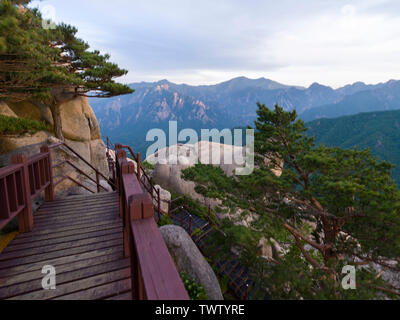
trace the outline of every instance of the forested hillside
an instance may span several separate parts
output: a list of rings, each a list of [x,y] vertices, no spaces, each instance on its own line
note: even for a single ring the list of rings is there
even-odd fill
[[[380,112],[363,113],[351,116],[347,116],[331,119],[320,119],[307,123],[310,135],[315,135],[317,144],[324,144],[328,146],[337,146],[343,148],[351,148],[356,147],[359,149],[370,148],[373,155],[378,156],[380,160],[386,160],[396,165],[392,176],[399,185],[400,181],[400,111],[386,111]]]

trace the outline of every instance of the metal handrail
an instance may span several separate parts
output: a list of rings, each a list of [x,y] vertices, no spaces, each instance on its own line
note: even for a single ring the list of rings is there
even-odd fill
[[[57,143],[50,146],[49,145],[49,149],[54,149],[60,147],[65,147],[71,152],[75,155],[93,170],[95,171],[96,175],[97,176],[101,176],[111,187],[116,188],[115,184],[108,178],[106,177],[97,169],[85,159],[80,155],[72,148],[69,146],[63,141]],[[99,189],[102,188],[107,191],[98,181],[95,181],[96,185],[97,183],[98,192],[100,192]],[[71,163],[69,162],[73,167],[82,173],[83,172]],[[83,173],[86,177],[87,177],[87,175]],[[95,180],[90,179],[93,181]]]
[[[130,146],[126,145],[116,144],[114,147],[114,151],[116,154],[116,148],[127,149],[132,156],[134,161],[136,162],[136,173],[138,177],[138,180],[144,189],[151,195],[152,199],[156,199],[157,205],[158,219],[161,220],[161,208],[160,201],[161,203],[160,193],[159,189],[155,188],[154,184],[153,179],[149,177],[141,163],[140,158],[140,153],[135,154]],[[109,149],[113,144],[107,136],[107,154]]]

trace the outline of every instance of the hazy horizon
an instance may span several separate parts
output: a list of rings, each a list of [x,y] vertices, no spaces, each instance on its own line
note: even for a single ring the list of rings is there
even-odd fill
[[[178,85],[199,86],[211,86],[216,85],[227,82],[239,78],[246,78],[249,80],[261,80],[261,79],[274,81],[280,83],[278,84],[296,87],[304,87],[305,89],[309,88],[312,84],[317,83],[323,86],[328,86],[334,89],[338,89],[343,87],[347,85],[352,85],[356,83],[363,83],[366,85],[374,85],[383,84],[392,81],[400,81],[397,79],[389,79],[386,81],[372,83],[361,81],[357,81],[349,83],[335,87],[336,86],[330,86],[324,83],[318,82],[314,82],[307,86],[296,84],[290,84],[284,83],[267,78],[263,77],[255,78],[251,78],[244,76],[238,76],[236,77],[220,81],[213,83],[206,83],[192,84],[184,82],[178,82],[172,81],[166,78],[164,79],[160,79],[152,81],[136,81],[130,82],[127,84],[146,83],[156,83],[160,82],[165,81]]]

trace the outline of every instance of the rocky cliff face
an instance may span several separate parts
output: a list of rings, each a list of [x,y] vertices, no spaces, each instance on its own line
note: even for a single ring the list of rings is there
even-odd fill
[[[108,176],[108,167],[105,154],[105,147],[104,143],[101,139],[100,129],[95,115],[86,97],[78,97],[61,105],[61,115],[65,142],[96,168],[97,168],[106,176]],[[38,153],[41,146],[56,143],[58,140],[53,136],[52,132],[40,131],[34,134],[12,135],[0,135],[0,165],[3,166],[9,165],[12,154],[24,153],[28,156]],[[50,110],[45,104],[28,102],[10,103],[1,102],[0,105],[0,114],[16,117],[25,118],[46,122],[52,126],[53,122]],[[82,170],[88,174],[93,176],[93,171],[73,154],[62,149],[52,150],[53,162],[57,163],[66,159],[70,160]],[[64,165],[54,173],[57,175],[63,175],[67,174],[85,184],[91,184],[88,180],[79,175],[70,167]],[[56,188],[56,194],[71,194],[82,193],[69,181],[65,181]]]

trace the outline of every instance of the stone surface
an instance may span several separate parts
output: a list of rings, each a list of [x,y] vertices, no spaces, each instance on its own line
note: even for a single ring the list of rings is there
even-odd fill
[[[16,118],[18,117],[10,107],[4,102],[0,101],[0,114],[3,115],[11,117],[15,117]]]
[[[99,139],[95,139],[97,140],[91,140],[90,143],[90,163],[95,166],[95,167],[107,177],[108,170],[108,164],[107,160],[105,156],[105,152],[106,148],[103,140]]]
[[[92,110],[91,109],[87,98],[83,97],[79,97],[71,100],[62,104],[60,108],[61,115],[63,128],[63,132],[65,137],[71,140],[83,141],[87,141],[100,138],[100,133],[99,126]]]
[[[181,178],[181,171],[198,163],[209,164],[220,167],[229,177],[236,173],[236,169],[243,168],[243,163],[245,151],[245,147],[227,145],[206,141],[201,141],[192,145],[186,144],[180,144],[165,148],[147,156],[146,161],[155,165],[153,176],[156,181],[164,188],[175,191],[180,194],[188,195],[195,200],[199,201],[206,205],[211,205],[213,209],[218,205],[222,205],[220,200],[207,198],[195,191],[195,183],[192,181],[187,181]],[[281,171],[278,169],[273,171],[276,175],[280,175]]]
[[[13,103],[7,103],[10,108],[18,117],[23,118],[28,118],[34,120],[39,121],[43,120],[42,114],[40,109],[39,109],[34,105],[30,102],[26,101],[21,101],[23,102]]]
[[[98,123],[94,113],[90,106],[87,98],[83,97],[79,97],[62,104],[61,105],[61,113],[65,142],[93,166],[98,169],[108,178],[109,173],[105,147],[104,143],[101,139],[100,131]],[[24,153],[29,157],[39,152],[41,146],[54,144],[60,141],[49,132],[41,131],[32,135],[28,134],[20,135],[0,135],[0,165],[5,166],[10,164],[11,156],[15,154]],[[42,103],[25,101],[16,103],[0,103],[0,114],[32,119],[40,121],[45,121],[53,126],[53,121],[49,107]],[[53,163],[58,163],[64,160],[69,160],[80,169],[93,178],[95,178],[95,173],[91,168],[71,152],[64,148],[57,148],[52,150]],[[78,174],[70,165],[63,165],[59,168],[55,169],[54,175],[59,177],[67,175],[85,185],[93,184],[90,180],[79,174]],[[86,193],[85,189],[76,186],[72,181],[66,180],[57,186],[55,190],[57,196],[72,194]]]
[[[32,134],[18,135],[0,135],[0,156],[3,160],[3,165],[7,165],[9,164],[6,159],[11,159],[10,155],[3,158],[2,156],[8,153],[12,153],[12,154],[24,152],[26,146],[37,146],[33,148],[39,152],[40,146],[44,145],[50,135],[49,133],[42,131]],[[26,150],[30,150],[30,148],[26,148]]]
[[[160,228],[161,233],[177,268],[178,272],[185,272],[193,279],[204,287],[210,300],[223,300],[223,296],[219,284],[218,280],[212,269],[188,234],[184,229],[178,226],[168,225]]]
[[[155,185],[155,189],[158,190],[159,188],[160,192],[160,201],[161,213],[166,214],[168,214],[169,210],[169,201],[171,201],[171,193],[167,190],[163,189],[161,186],[157,185]],[[156,192],[154,190],[154,205],[157,206]]]

